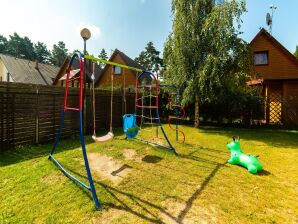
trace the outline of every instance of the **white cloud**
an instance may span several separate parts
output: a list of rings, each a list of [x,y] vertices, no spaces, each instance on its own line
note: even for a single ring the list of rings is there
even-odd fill
[[[90,30],[91,34],[91,38],[97,39],[100,38],[102,33],[101,32],[100,28],[93,24],[80,23],[77,28],[76,30],[78,35],[80,35],[80,31],[84,28],[88,28]]]

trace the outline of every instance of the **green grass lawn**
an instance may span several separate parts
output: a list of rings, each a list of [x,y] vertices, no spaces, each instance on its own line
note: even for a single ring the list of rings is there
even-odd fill
[[[120,131],[117,139],[103,144],[96,144],[91,141],[90,137],[86,137],[88,155],[96,153],[111,157],[115,161],[124,164],[128,174],[117,182],[101,176],[92,170],[98,196],[102,206],[101,211],[96,211],[90,193],[79,186],[64,176],[54,163],[48,160],[48,154],[51,148],[52,144],[20,148],[15,151],[0,153],[0,223],[183,223],[298,223],[298,131],[293,131],[258,129],[225,129],[204,127],[199,130],[185,126],[186,140],[185,144],[173,143],[181,156],[177,157],[171,152],[136,141],[124,141]],[[258,155],[265,169],[258,175],[252,175],[242,167],[225,164],[229,157],[229,152],[226,148],[226,143],[231,141],[231,135],[241,135],[241,147],[247,153]],[[86,182],[86,174],[78,139],[63,140],[57,150],[56,158],[72,173]],[[170,138],[174,140],[174,133],[166,128]],[[129,158],[124,155],[127,150],[134,153]]]

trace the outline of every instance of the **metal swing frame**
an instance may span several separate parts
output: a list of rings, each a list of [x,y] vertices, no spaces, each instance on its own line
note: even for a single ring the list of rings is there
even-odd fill
[[[72,57],[69,64],[67,71],[66,84],[64,96],[64,105],[63,109],[61,113],[60,126],[51,152],[48,158],[53,161],[57,166],[65,175],[76,183],[88,190],[91,191],[92,195],[95,205],[96,209],[100,209],[100,204],[97,196],[90,168],[87,155],[84,137],[84,127],[83,116],[84,94],[85,79],[84,76],[84,64],[83,59],[80,53],[75,53]],[[88,179],[89,185],[86,184],[71,174],[60,164],[58,160],[54,158],[54,154],[60,138],[61,136],[65,121],[65,117],[66,111],[75,111],[79,113],[79,117],[80,140],[82,151],[83,157]],[[68,107],[67,104],[68,100],[69,82],[73,81],[75,80],[79,80],[80,87],[79,102],[79,107]],[[70,79],[70,75],[71,67],[75,58],[78,58],[80,65],[80,76],[73,79]]]
[[[83,117],[84,95],[85,80],[84,73],[84,64],[83,59],[87,59],[104,63],[132,70],[141,73],[137,75],[136,84],[136,107],[141,107],[144,105],[139,105],[138,100],[138,89],[140,88],[138,80],[145,74],[149,74],[151,78],[153,78],[156,84],[152,86],[156,88],[156,105],[150,108],[155,108],[158,126],[161,130],[164,137],[168,145],[162,145],[155,142],[144,140],[146,139],[134,138],[134,139],[138,140],[161,147],[168,149],[174,152],[175,155],[179,155],[178,154],[175,149],[172,145],[167,136],[162,126],[160,119],[158,103],[158,90],[159,86],[158,81],[154,75],[150,72],[144,71],[140,69],[116,63],[105,60],[88,55],[83,56],[79,53],[75,53],[71,58],[67,71],[66,84],[64,95],[64,104],[60,119],[60,124],[55,140],[54,144],[49,156],[49,160],[52,160],[57,167],[69,178],[73,181],[91,192],[95,205],[96,209],[100,209],[100,204],[96,192],[89,164],[84,137],[84,122]],[[78,112],[79,116],[80,141],[82,150],[83,157],[88,179],[89,186],[66,170],[54,156],[57,147],[62,134],[62,129],[64,128],[65,120],[65,115],[67,111],[74,111]],[[73,81],[78,79],[80,86],[79,103],[79,107],[71,107],[67,106],[68,100],[69,82]],[[70,75],[71,67],[76,57],[79,59],[80,65],[80,73],[79,77],[74,78],[70,79]],[[135,111],[136,114],[137,109]]]
[[[173,90],[174,92],[169,94],[168,102],[170,106],[170,108],[175,108],[175,116],[168,116],[168,124],[171,130],[172,129],[176,134],[176,142],[183,143],[185,142],[185,133],[179,129],[179,121],[184,120],[185,118],[185,111],[184,107],[179,104],[180,98],[179,92],[177,86],[172,84],[162,84],[158,86],[160,87],[167,88]],[[172,123],[170,122],[173,120],[175,120],[175,128],[172,127]],[[181,136],[182,134],[182,141],[179,141],[179,132]],[[173,103],[173,96],[175,96],[174,101]],[[179,115],[180,113],[180,117]]]
[[[156,112],[157,122],[168,145],[162,145],[155,142],[144,140],[146,139],[136,138],[131,138],[134,139],[139,140],[147,143],[148,144],[152,144],[173,151],[175,155],[179,155],[178,154],[175,149],[172,145],[168,137],[167,136],[165,131],[161,123],[160,119],[158,103],[158,90],[160,85],[159,84],[157,79],[154,74],[148,71],[145,71],[141,69],[121,64],[109,61],[99,58],[94,57],[89,55],[87,55],[83,57],[85,58],[94,61],[120,67],[126,69],[132,70],[136,72],[137,72],[136,85],[136,98],[137,100],[138,89],[140,86],[138,81],[142,76],[146,74],[148,75],[149,74],[151,78],[155,80],[156,84],[156,88],[157,99],[157,103],[156,108],[155,106]],[[135,105],[137,109],[137,101],[135,101]],[[137,111],[135,109],[135,116]]]
[[[160,128],[163,135],[166,141],[167,145],[158,144],[158,143],[144,139],[135,137],[134,139],[142,141],[148,143],[146,144],[150,144],[158,146],[172,151],[175,155],[179,155],[178,154],[173,146],[170,141],[163,127],[160,119],[158,93],[159,95],[159,88],[160,86],[156,77],[154,74],[148,71],[143,72],[137,76],[136,83],[136,90],[135,111],[135,116],[137,116],[137,112],[138,108],[140,108],[155,109],[156,117],[156,123],[158,128]],[[155,105],[153,105],[145,106],[144,106],[142,101],[141,105],[139,101],[143,98],[139,96],[139,89],[141,89],[142,88],[154,88],[155,90]],[[155,84],[144,85],[140,85],[139,80],[145,75],[149,76],[152,79]]]

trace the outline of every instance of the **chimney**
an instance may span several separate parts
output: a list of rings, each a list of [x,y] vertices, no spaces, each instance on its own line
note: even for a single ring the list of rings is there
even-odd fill
[[[38,60],[35,60],[35,69],[39,70],[37,69],[39,69],[38,64]]]

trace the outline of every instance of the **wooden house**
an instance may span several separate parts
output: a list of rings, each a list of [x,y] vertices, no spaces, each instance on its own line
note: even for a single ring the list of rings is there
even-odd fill
[[[103,70],[101,74],[96,83],[96,87],[106,87],[111,86],[111,78],[113,73],[114,75],[114,85],[115,87],[119,87],[125,89],[130,87],[134,87],[136,82],[137,72],[128,69],[124,69],[117,66],[107,65],[103,68]],[[116,49],[111,56],[109,60],[110,61],[117,63],[126,65],[131,67],[140,68],[140,69],[145,70],[144,68],[132,59],[122,52],[117,49]]]
[[[57,73],[53,83],[54,86],[61,86],[65,87],[66,83],[67,69],[69,65],[70,59],[70,57],[67,57]],[[88,60],[86,60],[86,88],[90,88],[92,84],[92,81],[91,76],[93,72],[93,66],[92,61]],[[80,66],[79,60],[75,59],[74,60],[71,68],[70,77],[71,79],[75,78],[79,76]],[[94,70],[95,76],[95,82],[97,82],[97,81],[101,75],[102,71],[101,67],[99,65],[95,64],[95,72]],[[70,86],[73,87],[79,87],[79,81],[77,80],[73,80],[75,81],[71,81]]]
[[[253,39],[250,44],[253,56],[252,80],[247,83],[250,85],[262,85],[264,97],[266,99],[264,111],[264,121],[268,124],[283,124],[289,126],[298,125],[298,59],[291,53],[278,41],[264,29],[261,29],[257,35]]]

